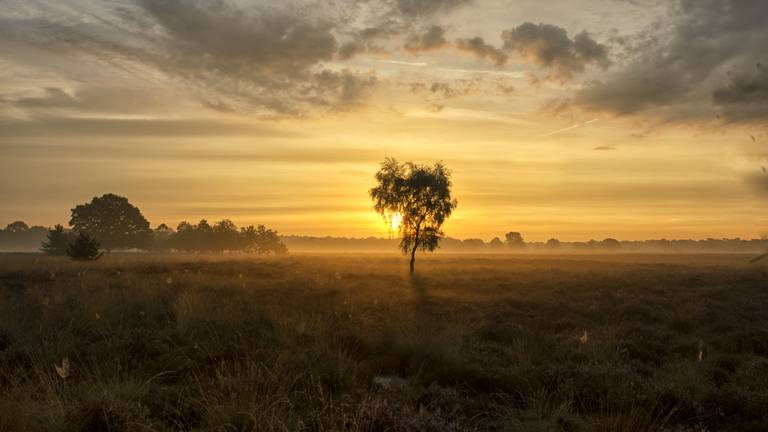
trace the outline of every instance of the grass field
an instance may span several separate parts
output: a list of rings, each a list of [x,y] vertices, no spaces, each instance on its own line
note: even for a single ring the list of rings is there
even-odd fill
[[[760,431],[768,429],[768,276],[761,265],[747,265],[748,257],[735,255],[493,256],[437,255],[418,259],[416,278],[408,278],[406,261],[397,255],[334,255],[255,259],[218,257],[111,255],[86,265],[37,255],[0,255],[0,431],[522,431]]]

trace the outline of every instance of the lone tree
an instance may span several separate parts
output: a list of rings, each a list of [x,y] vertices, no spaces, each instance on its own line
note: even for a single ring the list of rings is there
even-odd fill
[[[435,163],[433,167],[408,162],[401,164],[393,158],[386,158],[375,176],[378,185],[369,191],[374,204],[374,208],[388,223],[400,219],[396,228],[401,239],[399,247],[404,254],[410,254],[410,275],[414,272],[415,256],[416,250],[431,251],[437,248],[443,233],[439,228],[457,206],[457,201],[451,198],[451,190],[450,171],[441,163]]]
[[[68,246],[66,252],[69,257],[73,260],[84,261],[91,261],[96,260],[101,257],[101,253],[99,253],[100,244],[97,240],[81,230],[78,234]]]
[[[101,197],[94,197],[90,203],[79,205],[72,209],[72,214],[69,224],[75,232],[86,232],[96,238],[107,251],[114,249],[147,248],[153,240],[149,222],[143,216],[138,208],[129,203],[128,199],[114,194],[106,194]]]
[[[54,228],[49,230],[47,236],[46,240],[42,242],[41,247],[42,252],[49,255],[65,255],[71,239],[72,237],[71,233],[64,231],[64,227],[58,223]]]
[[[506,243],[508,247],[517,249],[524,248],[526,245],[524,240],[522,236],[519,232],[509,232],[505,234]]]
[[[15,221],[7,225],[5,230],[6,232],[15,233],[19,233],[28,231],[30,228],[25,222],[21,221]]]

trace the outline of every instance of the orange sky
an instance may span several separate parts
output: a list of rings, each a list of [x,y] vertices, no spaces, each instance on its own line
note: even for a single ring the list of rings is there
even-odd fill
[[[519,230],[528,240],[560,240],[731,237],[757,237],[768,230],[764,221],[766,180],[762,176],[768,97],[768,74],[751,60],[767,53],[764,44],[752,43],[768,30],[749,19],[765,5],[758,1],[726,18],[741,27],[700,24],[711,18],[703,2],[653,2],[645,7],[614,1],[550,2],[520,1],[517,9],[495,0],[362,1],[352,7],[339,0],[321,13],[297,0],[297,8],[268,7],[259,2],[234,1],[220,5],[171,1],[125,5],[107,2],[10,2],[0,16],[0,222],[22,219],[32,224],[66,223],[71,207],[109,191],[129,197],[154,224],[229,218],[239,224],[263,223],[289,235],[384,236],[387,228],[372,210],[368,195],[378,163],[388,156],[423,163],[441,160],[452,170],[458,208],[444,228],[448,236],[490,238]],[[707,59],[695,55],[698,40],[704,40]],[[664,57],[679,50],[674,62]]]

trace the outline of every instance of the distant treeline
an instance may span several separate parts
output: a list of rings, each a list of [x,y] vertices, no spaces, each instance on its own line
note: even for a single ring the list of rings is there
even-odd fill
[[[644,252],[655,253],[659,252],[682,253],[758,253],[768,250],[768,239],[739,239],[670,240],[620,241],[614,239],[592,240],[585,242],[562,242],[552,238],[546,242],[524,242],[511,244],[496,238],[490,242],[479,239],[458,239],[447,237],[440,241],[439,251],[447,252],[486,253],[575,253]],[[364,238],[320,237],[288,235],[282,237],[284,244],[293,251],[320,252],[346,251],[389,252],[397,250],[399,239],[392,239],[372,237]]]
[[[283,253],[289,250],[311,252],[391,252],[396,251],[399,239],[371,237],[366,238],[320,237],[289,235],[280,236],[276,231],[268,229],[262,225],[239,228],[227,219],[210,224],[205,219],[196,224],[182,222],[174,229],[164,224],[148,231],[149,236],[142,240],[144,244],[133,249],[157,251],[206,252],[238,251],[257,253]],[[585,242],[561,242],[555,239],[544,242],[525,242],[518,233],[510,233],[503,240],[496,238],[489,242],[478,239],[458,239],[447,237],[441,241],[439,250],[446,252],[490,253],[557,252],[676,252],[680,253],[715,252],[762,252],[768,250],[768,239],[739,239],[671,240],[619,241],[614,239],[592,240]],[[38,251],[49,232],[49,228],[40,226],[30,226],[20,220],[7,225],[5,229],[0,229],[0,251],[18,251],[25,252]],[[72,233],[70,229],[63,229],[64,233]]]
[[[52,255],[68,255],[74,259],[73,247],[80,243],[90,249],[89,258],[97,258],[98,250],[131,250],[193,252],[208,253],[237,252],[280,255],[286,253],[287,249],[277,232],[262,225],[238,228],[231,220],[224,219],[211,225],[204,219],[196,224],[181,222],[175,230],[162,223],[153,229],[137,207],[133,206],[126,198],[111,194],[106,194],[101,197],[94,197],[91,202],[79,205],[72,209],[69,230],[60,225],[49,228],[37,226],[31,227],[21,221],[12,222],[0,231],[0,251],[40,251]]]
[[[193,252],[206,253],[239,252],[262,254],[285,254],[287,250],[313,252],[393,252],[398,250],[399,238],[370,238],[318,237],[289,235],[281,237],[277,232],[262,225],[239,228],[227,218],[209,225],[206,219],[196,223],[180,222],[175,229],[163,223],[152,229],[137,207],[124,198],[110,193],[74,208],[68,229],[60,225],[54,227],[30,226],[22,221],[15,221],[0,230],[0,251],[32,252],[41,250],[50,254],[64,254],[67,246],[77,233],[85,233],[96,239],[103,250],[140,250],[164,252]],[[505,234],[503,240],[497,237],[488,242],[478,239],[458,239],[447,237],[440,242],[440,250],[447,252],[490,253],[513,253],[630,252],[675,252],[686,253],[709,252],[743,252],[754,253],[768,251],[768,239],[739,239],[671,240],[621,241],[611,238],[581,242],[562,242],[553,238],[545,242],[526,242],[520,233],[512,231]]]
[[[139,249],[155,251],[205,252],[242,251],[261,253],[281,253],[288,249],[295,251],[318,252],[348,251],[391,252],[396,251],[399,239],[372,237],[365,238],[323,237],[282,235],[261,225],[239,228],[227,219],[210,224],[205,219],[196,224],[182,222],[175,229],[163,224],[150,231],[149,241]],[[446,252],[487,252],[491,253],[554,252],[610,252],[614,251],[633,252],[762,252],[768,250],[768,239],[739,239],[671,240],[619,241],[614,239],[592,240],[585,242],[561,242],[555,239],[544,242],[528,242],[514,235],[504,240],[496,238],[489,242],[479,239],[458,239],[447,237],[440,242],[440,250]],[[0,251],[38,251],[49,232],[49,227],[31,226],[17,220],[0,230]],[[64,233],[72,233],[70,229],[64,229]]]

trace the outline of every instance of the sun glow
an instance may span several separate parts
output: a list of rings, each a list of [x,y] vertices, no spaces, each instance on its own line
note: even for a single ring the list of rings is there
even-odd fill
[[[390,227],[392,231],[399,231],[400,226],[402,219],[402,217],[400,213],[395,213],[391,216],[390,221]]]

